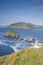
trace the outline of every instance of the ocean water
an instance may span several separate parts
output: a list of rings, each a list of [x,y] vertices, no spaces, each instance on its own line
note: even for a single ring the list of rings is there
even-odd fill
[[[38,40],[38,43],[36,44],[41,43],[43,44],[43,29],[22,29],[10,28],[0,28],[0,55],[6,55],[14,52],[19,51],[24,48],[33,46],[33,44],[29,43],[25,41],[23,41],[26,39],[30,38],[34,38],[34,39]],[[21,38],[25,38],[24,39],[24,40],[20,40],[18,39],[19,40],[15,39],[9,39],[4,37],[3,35],[9,30],[10,30],[10,29],[14,31],[19,34]]]

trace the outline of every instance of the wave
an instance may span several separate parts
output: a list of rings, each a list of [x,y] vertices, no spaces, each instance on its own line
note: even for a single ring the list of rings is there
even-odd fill
[[[33,48],[39,48],[40,45],[42,44],[38,42],[38,40],[35,41],[35,43],[26,43],[22,41],[23,42],[19,41],[15,45],[12,44],[12,45],[11,44],[7,44],[5,41],[7,40],[0,40],[0,44],[2,44],[2,45],[7,45],[7,46],[10,46],[14,50],[14,52],[17,52],[20,51],[21,49],[29,47],[30,48],[30,47],[33,47]],[[14,42],[14,41],[10,41],[10,42]],[[24,39],[27,39],[27,38],[24,38]],[[9,42],[9,41],[8,42]]]
[[[3,43],[0,39],[0,44],[4,44]]]
[[[18,52],[17,46],[9,46],[16,52]]]
[[[17,52],[21,50],[22,48],[23,50],[22,46],[23,48],[23,45],[18,43],[14,46],[11,46],[10,44],[11,49],[12,47],[14,51]]]
[[[42,43],[39,43],[37,39],[34,44],[33,42],[33,44],[32,48],[40,48]]]
[[[7,40],[2,40],[1,38],[0,43],[0,45],[4,45],[8,46],[9,45],[4,42]]]

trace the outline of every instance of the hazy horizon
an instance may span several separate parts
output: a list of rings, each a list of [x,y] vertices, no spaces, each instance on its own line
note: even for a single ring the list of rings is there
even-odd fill
[[[32,23],[38,25],[43,25],[43,0],[0,0],[0,26],[5,25],[7,25],[19,22],[22,21],[20,22]]]
[[[22,21],[18,21],[20,22],[16,22],[5,24],[0,25],[1,26],[5,26],[17,23],[23,22],[24,23],[28,23],[36,25],[40,25],[43,26],[43,24],[41,25],[42,24],[37,24],[29,22],[24,21],[26,22]]]

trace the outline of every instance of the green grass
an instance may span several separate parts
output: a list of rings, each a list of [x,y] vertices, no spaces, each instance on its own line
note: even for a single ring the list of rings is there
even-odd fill
[[[0,57],[0,65],[43,65],[43,47],[41,48],[37,48],[39,49],[33,48],[28,48],[24,49],[18,53],[18,52],[11,54],[6,56]]]
[[[13,35],[11,36],[18,35],[16,33],[11,30],[10,30],[4,35]]]

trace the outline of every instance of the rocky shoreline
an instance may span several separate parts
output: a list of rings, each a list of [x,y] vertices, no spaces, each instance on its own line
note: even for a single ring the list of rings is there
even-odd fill
[[[29,38],[24,40],[24,38],[23,38],[18,34],[15,32],[11,30],[7,31],[4,35],[5,38],[9,38],[10,40],[10,38],[15,39],[20,39],[22,41],[23,40],[29,43],[35,43],[36,40],[32,38]]]

